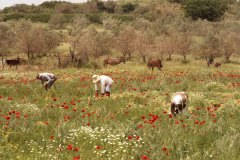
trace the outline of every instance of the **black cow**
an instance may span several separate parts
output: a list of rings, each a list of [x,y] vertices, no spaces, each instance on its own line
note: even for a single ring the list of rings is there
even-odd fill
[[[20,65],[20,62],[21,58],[17,57],[19,58],[13,59],[7,59],[6,58],[5,63],[10,66],[10,69],[13,65],[14,67],[15,65],[17,70],[17,65]]]

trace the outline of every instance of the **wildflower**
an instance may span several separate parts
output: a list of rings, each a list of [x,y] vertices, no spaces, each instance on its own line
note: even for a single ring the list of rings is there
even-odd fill
[[[171,118],[174,116],[171,114],[168,115],[170,119]]]
[[[67,150],[72,150],[73,149],[73,145],[69,144],[67,146]]]
[[[128,136],[128,140],[131,140],[133,137],[132,136]]]
[[[79,151],[79,148],[75,147],[77,148],[74,148],[75,151]]]
[[[100,146],[95,146],[95,149],[99,150],[103,147]]]
[[[200,122],[197,120],[193,123],[198,124]]]
[[[80,156],[75,156],[74,155],[73,160],[80,160]]]
[[[147,117],[145,116],[141,116],[141,119],[145,119]]]
[[[140,123],[137,127],[138,129],[143,128],[143,125],[141,124]]]
[[[206,121],[204,119],[201,123],[200,121],[200,125],[206,124],[205,123]]]
[[[10,120],[11,119],[10,116],[5,116],[6,121],[7,120]]]
[[[167,152],[167,148],[166,147],[162,147],[162,151],[165,152]]]
[[[151,160],[147,157],[149,156],[143,155],[141,156],[141,160]]]

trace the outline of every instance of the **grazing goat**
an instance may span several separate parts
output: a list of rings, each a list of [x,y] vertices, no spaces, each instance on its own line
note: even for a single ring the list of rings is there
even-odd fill
[[[108,64],[111,65],[117,65],[121,63],[122,61],[125,65],[125,58],[123,57],[119,57],[117,58],[108,58],[104,59],[104,66],[107,66]]]
[[[207,62],[208,67],[212,64],[213,64],[214,59],[209,59],[208,57]]]
[[[10,69],[13,65],[14,67],[15,65],[17,70],[17,65],[20,65],[20,61],[21,59],[19,57],[15,59],[6,59],[4,60],[6,64],[10,66]]]
[[[176,92],[173,96],[172,98],[170,112],[171,110],[171,114],[175,116],[178,114],[180,114],[184,112],[185,111],[187,111],[188,95],[187,96],[186,92]]]
[[[148,68],[152,68],[152,72],[155,66],[156,67],[157,67],[160,71],[163,66],[162,63],[160,59],[155,59],[149,58],[147,65]]]
[[[216,67],[221,67],[221,63],[219,62],[216,62],[214,65],[214,67],[218,68]]]

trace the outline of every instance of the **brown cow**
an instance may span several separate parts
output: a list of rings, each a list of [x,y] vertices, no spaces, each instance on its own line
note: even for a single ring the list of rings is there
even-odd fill
[[[161,60],[158,58],[155,59],[149,58],[147,65],[148,68],[152,68],[152,72],[155,66],[156,67],[157,67],[160,71],[163,66]]]
[[[111,65],[117,65],[121,63],[122,61],[125,65],[125,58],[123,57],[119,57],[117,58],[108,58],[104,59],[104,66],[107,66],[108,64]]]
[[[216,67],[221,67],[221,63],[219,62],[216,62],[214,65],[214,67],[218,68]]]

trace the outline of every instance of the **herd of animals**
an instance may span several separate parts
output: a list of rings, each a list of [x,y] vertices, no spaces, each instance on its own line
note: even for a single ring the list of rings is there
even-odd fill
[[[103,64],[104,66],[111,65],[117,65],[121,63],[124,63],[125,65],[126,59],[122,56],[114,58],[112,58],[108,57],[103,60]],[[147,67],[152,69],[153,72],[154,67],[158,68],[160,71],[163,66],[162,64],[162,60],[158,58],[149,58],[147,63]],[[10,66],[10,68],[15,65],[17,70],[17,66],[22,64],[23,63],[27,64],[25,60],[18,57],[14,59],[4,59],[3,64],[6,64]],[[222,63],[218,62],[213,63],[213,59],[207,59],[207,63],[208,67],[211,65],[213,65],[215,67],[221,67]]]

